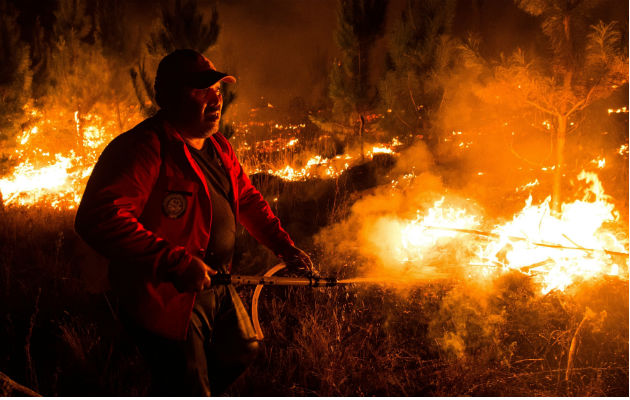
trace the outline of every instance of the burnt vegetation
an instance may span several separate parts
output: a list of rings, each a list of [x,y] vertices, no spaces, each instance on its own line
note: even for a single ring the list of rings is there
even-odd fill
[[[331,50],[277,56],[312,58],[317,71],[312,73],[312,98],[294,97],[283,110],[262,99],[247,103],[233,87],[225,96],[232,104],[221,122],[243,165],[297,244],[309,252],[323,274],[342,279],[369,276],[377,281],[317,289],[266,287],[258,304],[265,339],[257,360],[227,393],[237,396],[628,396],[628,237],[628,40],[627,6],[615,1],[431,1],[340,0],[336,2],[337,25]],[[73,231],[74,208],[89,168],[108,141],[156,110],[151,83],[158,60],[175,47],[191,47],[213,58],[225,37],[221,19],[226,6],[221,0],[206,7],[193,0],[146,2],[64,0],[43,2],[39,9],[28,2],[0,0],[0,77],[0,340],[0,395],[28,395],[30,390],[49,396],[130,396],[147,394],[149,379],[146,364],[119,321],[117,305],[107,286],[107,262],[88,248]],[[377,244],[367,232],[385,227],[379,217],[413,220],[442,197],[467,203],[467,211],[483,213],[483,230],[511,220],[527,201],[540,205],[548,195],[549,213],[562,214],[562,203],[604,199],[614,210],[602,226],[618,254],[607,255],[606,263],[617,266],[617,273],[577,276],[566,285],[542,291],[545,268],[566,262],[549,258],[505,270],[514,243],[504,245],[485,276],[471,260],[486,236],[471,242],[467,234],[433,245],[425,258],[390,262],[376,251],[389,247],[385,230]],[[235,274],[261,274],[279,260],[241,229],[236,240]],[[66,159],[71,159],[64,172],[72,183],[62,189],[45,185],[52,175],[20,192],[16,182],[34,170]],[[596,173],[607,196],[595,193],[594,185],[578,177],[581,171]],[[240,294],[248,307],[254,288],[239,287]],[[597,251],[584,251],[584,263],[595,260]]]

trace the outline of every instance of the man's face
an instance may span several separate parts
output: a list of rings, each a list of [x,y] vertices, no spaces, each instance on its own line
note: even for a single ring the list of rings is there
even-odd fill
[[[204,138],[209,137],[218,131],[223,99],[220,89],[220,82],[216,82],[213,86],[204,89],[188,88],[183,88],[181,93],[180,100],[176,106],[175,115],[177,119],[188,135],[197,138]]]

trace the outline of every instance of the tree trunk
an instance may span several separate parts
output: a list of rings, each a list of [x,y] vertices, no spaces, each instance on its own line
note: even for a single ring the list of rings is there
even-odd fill
[[[561,195],[564,158],[564,150],[566,138],[567,124],[567,116],[563,115],[558,117],[558,126],[556,136],[556,149],[555,166],[553,179],[552,196],[552,204],[551,211],[556,215],[560,215],[561,209]]]
[[[122,121],[120,107],[120,102],[117,98],[116,103],[116,110],[118,126],[118,132],[120,133],[124,131],[124,127]]]
[[[365,119],[363,115],[361,113],[359,123],[359,132],[360,144],[361,160],[364,161],[364,131]]]

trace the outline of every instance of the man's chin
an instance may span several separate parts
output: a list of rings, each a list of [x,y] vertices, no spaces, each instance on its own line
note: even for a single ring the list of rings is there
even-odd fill
[[[219,125],[218,120],[217,122],[207,123],[202,123],[196,130],[198,134],[198,136],[203,138],[207,138],[211,136],[219,131]]]

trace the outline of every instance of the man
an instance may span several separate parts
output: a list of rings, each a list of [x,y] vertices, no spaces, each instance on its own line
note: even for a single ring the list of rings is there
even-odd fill
[[[314,272],[310,259],[306,253],[296,247],[259,192],[249,181],[226,138],[218,132],[222,106],[220,82],[235,83],[235,77],[217,71],[207,58],[193,50],[176,50],[161,61],[156,74],[155,89],[159,112],[116,138],[106,147],[94,168],[76,215],[75,228],[88,244],[110,259],[110,282],[120,301],[122,315],[152,369],[152,395],[215,395],[221,393],[252,361],[258,346],[249,317],[233,286],[211,286],[212,278],[217,272],[229,272],[233,255],[237,220],[254,236],[285,261],[290,269]]]

